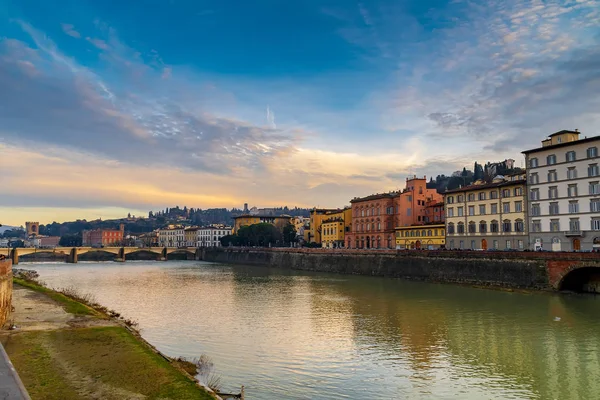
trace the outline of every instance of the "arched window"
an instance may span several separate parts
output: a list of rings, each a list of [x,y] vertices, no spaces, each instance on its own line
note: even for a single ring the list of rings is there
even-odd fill
[[[455,228],[454,223],[449,223],[447,228],[448,234],[454,234],[455,232]]]
[[[476,233],[476,223],[474,221],[470,221],[468,224],[468,233],[472,234]]]
[[[427,235],[427,236],[431,237],[432,235],[432,230],[428,230]]]
[[[490,232],[495,233],[499,232],[499,224],[497,220],[492,220],[490,224]]]
[[[459,234],[463,234],[465,233],[464,228],[464,223],[460,222],[457,225],[457,233]]]
[[[483,220],[479,222],[479,232],[482,233],[487,233],[487,222]]]
[[[421,230],[421,236],[424,237],[426,236],[426,233],[424,229],[422,232]]]
[[[503,221],[503,232],[511,232],[511,221],[507,219]]]
[[[524,224],[522,219],[517,219],[514,224],[515,233],[516,232],[524,232]]]

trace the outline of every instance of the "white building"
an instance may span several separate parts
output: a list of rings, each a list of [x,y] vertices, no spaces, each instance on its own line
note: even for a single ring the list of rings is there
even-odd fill
[[[164,247],[186,247],[185,232],[184,227],[169,227],[171,228],[158,229],[158,238],[159,246]]]
[[[212,225],[210,226],[198,228],[197,235],[197,239],[196,243],[197,247],[220,247],[221,245],[220,239],[224,236],[231,234],[233,228],[222,225]]]
[[[531,248],[535,250],[570,251],[590,251],[594,249],[600,250],[600,182],[599,159],[600,136],[580,139],[580,132],[563,130],[555,133],[542,141],[542,147],[524,151],[528,173],[528,213]]]

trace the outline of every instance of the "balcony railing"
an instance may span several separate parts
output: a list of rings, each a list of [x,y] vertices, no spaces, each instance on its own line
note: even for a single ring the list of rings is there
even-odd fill
[[[564,232],[565,236],[570,237],[582,237],[584,236],[584,232],[583,232],[579,229],[575,230],[571,230]]]

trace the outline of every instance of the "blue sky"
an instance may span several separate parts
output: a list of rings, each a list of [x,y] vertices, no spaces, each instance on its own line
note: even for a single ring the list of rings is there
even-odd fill
[[[234,206],[247,202],[258,205],[344,206],[351,197],[404,187],[405,176],[447,174],[475,162],[513,158],[521,162],[520,150],[537,145],[544,136],[557,130],[578,128],[589,137],[600,133],[600,4],[599,0],[499,1],[279,1],[231,2],[203,1],[66,1],[0,0],[0,145],[4,183],[14,189],[0,200],[0,222],[17,223],[36,218],[43,222],[75,217],[112,217],[128,211],[139,212],[175,204],[199,207]]]

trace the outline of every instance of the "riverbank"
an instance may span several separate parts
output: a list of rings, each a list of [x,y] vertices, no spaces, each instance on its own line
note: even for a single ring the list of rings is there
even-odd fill
[[[196,383],[194,379],[181,368],[160,354],[123,321],[110,316],[104,311],[92,308],[73,298],[46,288],[32,282],[15,278],[13,293],[14,310],[8,324],[17,328],[0,332],[0,339],[32,399],[139,399],[150,398],[173,399],[217,399],[218,397]]]
[[[466,284],[480,286],[542,290],[566,290],[600,292],[600,253],[556,253],[508,252],[440,251],[355,250],[260,248],[203,248],[200,253],[200,259],[204,261],[230,264],[253,265],[277,268],[359,275],[389,277],[433,282]]]

